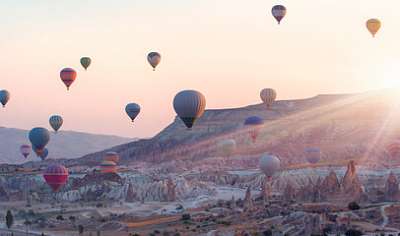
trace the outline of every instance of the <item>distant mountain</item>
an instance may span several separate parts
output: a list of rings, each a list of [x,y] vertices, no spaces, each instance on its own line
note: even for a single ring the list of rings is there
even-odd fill
[[[120,153],[122,163],[128,163],[134,161],[145,161],[157,163],[173,160],[200,160],[204,158],[218,156],[217,145],[218,140],[235,139],[238,147],[235,156],[248,157],[249,163],[258,163],[259,155],[265,152],[269,152],[279,156],[285,166],[295,166],[306,162],[304,148],[309,147],[319,147],[323,152],[321,163],[332,164],[347,163],[349,159],[354,159],[363,164],[383,166],[388,165],[400,164],[400,159],[391,160],[385,150],[386,145],[400,138],[400,101],[396,91],[390,90],[384,90],[358,94],[320,95],[306,99],[278,101],[268,110],[264,104],[252,105],[240,108],[207,110],[191,130],[187,130],[181,121],[177,118],[167,127],[153,138],[140,140],[120,145],[109,149]],[[244,119],[252,115],[258,115],[265,119],[264,127],[260,130],[260,134],[256,143],[252,143],[249,138],[249,129],[243,126]],[[90,154],[78,159],[67,161],[66,165],[97,165],[107,150]]]
[[[136,139],[132,139],[115,136],[91,134],[71,131],[61,131],[56,134],[52,131],[51,136],[51,140],[48,145],[49,153],[48,158],[58,159],[62,158],[67,159],[76,158],[91,153],[125,143],[134,141]],[[22,157],[19,151],[20,144],[29,144],[28,135],[29,131],[25,130],[10,128],[0,127],[0,163],[8,163],[13,164],[20,163],[32,160],[39,160],[33,152],[26,160]]]

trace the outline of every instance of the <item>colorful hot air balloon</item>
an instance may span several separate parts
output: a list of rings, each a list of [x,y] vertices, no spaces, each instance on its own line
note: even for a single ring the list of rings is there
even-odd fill
[[[147,57],[147,59],[149,63],[153,68],[153,72],[159,63],[160,63],[161,59],[161,55],[157,52],[150,52]]]
[[[246,119],[244,122],[245,127],[249,127],[250,128],[249,133],[251,140],[252,138],[253,143],[255,142],[264,123],[263,119],[261,117],[255,116],[251,116],[247,118]]]
[[[206,101],[204,95],[197,91],[193,90],[185,90],[178,93],[175,97],[173,101],[173,105],[174,109],[178,116],[184,123],[186,127],[190,129],[198,118],[201,117],[204,112],[206,105]]]
[[[305,153],[307,161],[311,164],[315,164],[319,162],[321,158],[321,150],[319,148],[309,147],[310,148],[305,148]]]
[[[33,128],[29,133],[29,139],[32,145],[32,149],[40,151],[43,151],[50,139],[50,133],[47,129],[39,127],[35,127],[37,128]]]
[[[68,169],[62,165],[49,165],[43,175],[43,176],[46,182],[52,189],[55,192],[59,191],[66,183],[68,179],[69,173],[68,174]]]
[[[271,11],[273,16],[278,22],[279,25],[281,21],[285,16],[287,11],[285,6],[281,5],[277,5],[273,6],[273,7]]]
[[[261,100],[266,104],[268,108],[273,104],[275,100],[277,95],[275,90],[271,88],[266,88],[262,90],[261,89],[260,96]]]
[[[219,152],[222,156],[228,157],[234,153],[236,149],[236,141],[232,139],[225,139],[227,140],[222,140],[217,143],[217,145]]]
[[[88,67],[89,67],[91,63],[91,58],[87,57],[82,57],[80,60],[81,65],[83,66],[86,71]]]
[[[75,70],[71,68],[64,68],[60,73],[61,80],[63,81],[67,88],[68,91],[69,89],[69,88],[71,85],[75,80],[77,76],[77,74]]]
[[[375,36],[375,35],[379,30],[381,26],[381,22],[377,19],[371,18],[373,19],[369,19],[366,23],[366,26],[368,30],[372,35],[374,38]]]
[[[127,114],[130,118],[132,121],[133,122],[140,112],[140,108],[141,109],[139,105],[135,103],[130,103],[126,105],[125,110]]]
[[[115,163],[118,163],[119,161],[119,156],[117,152],[114,152],[110,151],[112,152],[107,152],[105,155],[104,160],[107,161],[111,161]]]
[[[54,115],[50,117],[49,122],[50,125],[54,130],[56,132],[60,129],[63,123],[63,118],[61,116],[57,115]]]
[[[267,154],[265,154],[261,156],[259,164],[260,168],[260,169],[267,177],[271,177],[280,170],[280,159],[277,157],[273,155]]]
[[[24,144],[20,146],[20,151],[22,155],[26,158],[30,155],[31,151],[31,146],[27,144]]]
[[[0,90],[0,102],[3,106],[4,108],[5,106],[8,102],[10,98],[10,93],[6,90]]]
[[[115,162],[111,161],[103,161],[100,165],[101,174],[102,173],[116,173],[117,171],[117,164]]]

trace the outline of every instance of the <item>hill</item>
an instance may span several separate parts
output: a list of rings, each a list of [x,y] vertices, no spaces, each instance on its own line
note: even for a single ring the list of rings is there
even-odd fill
[[[118,145],[125,142],[133,141],[133,139],[125,138],[116,136],[100,135],[69,131],[61,131],[56,134],[52,132],[51,136],[51,140],[48,145],[49,153],[50,151],[49,158],[59,159],[60,158],[66,158],[66,159],[79,157],[91,153]],[[26,160],[40,160],[33,154],[31,154],[28,159],[25,160],[21,155],[19,151],[19,145],[30,142],[27,137],[29,131],[19,129],[0,127],[0,163],[8,163],[13,164],[25,162]]]

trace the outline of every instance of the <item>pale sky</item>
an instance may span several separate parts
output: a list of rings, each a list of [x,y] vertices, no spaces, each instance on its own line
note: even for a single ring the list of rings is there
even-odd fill
[[[30,129],[35,126],[48,127],[48,116],[58,113],[64,117],[63,129],[95,133],[120,135],[130,137],[148,137],[154,135],[171,122],[175,115],[172,106],[172,100],[176,93],[184,89],[196,89],[206,96],[208,109],[237,107],[260,102],[259,91],[265,87],[275,88],[279,99],[305,98],[324,93],[342,93],[366,91],[396,84],[400,77],[400,38],[399,1],[351,0],[278,1],[260,0],[92,0],[2,0],[0,4],[0,61],[1,69],[0,88],[11,91],[11,99],[6,109],[0,109],[0,126]],[[68,93],[59,76],[59,71],[66,66],[77,70],[78,77]],[[133,127],[123,108],[129,101],[141,104],[142,111]],[[269,11],[274,4],[284,4],[289,11],[279,27]],[[364,25],[368,18],[379,18],[383,25],[376,38],[372,38]],[[155,73],[147,63],[146,56],[149,51],[159,51],[162,55],[162,60]],[[87,72],[80,67],[79,58],[88,55],[93,61]]]

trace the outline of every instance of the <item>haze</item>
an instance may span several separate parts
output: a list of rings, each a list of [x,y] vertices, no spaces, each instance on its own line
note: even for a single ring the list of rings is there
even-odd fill
[[[0,88],[10,90],[11,99],[5,110],[0,109],[0,126],[29,129],[35,126],[48,126],[48,116],[58,113],[64,117],[63,129],[135,137],[149,137],[158,132],[174,119],[175,114],[171,104],[174,96],[179,90],[191,88],[200,91],[207,97],[207,109],[243,106],[260,102],[259,91],[266,86],[277,90],[278,99],[310,97],[322,93],[352,93],[397,85],[400,49],[398,42],[400,27],[398,12],[400,5],[398,1],[343,1],[331,0],[306,2],[302,1],[277,1],[255,0],[251,1],[221,0],[184,1],[180,0],[136,1],[79,0],[59,1],[50,0],[30,1],[3,0],[0,9],[0,20],[2,29],[0,34],[1,68]],[[78,77],[68,93],[59,77],[59,71],[64,67],[74,67],[78,72]],[[138,102],[142,107],[142,112],[133,126],[123,110],[127,102]],[[289,10],[280,27],[270,14],[270,7],[275,4],[285,4]],[[372,38],[365,27],[365,20],[374,17],[380,18],[383,24],[376,38]],[[154,73],[146,60],[147,53],[154,50],[162,53],[162,61]],[[94,60],[86,73],[78,63],[81,56],[89,56]]]

